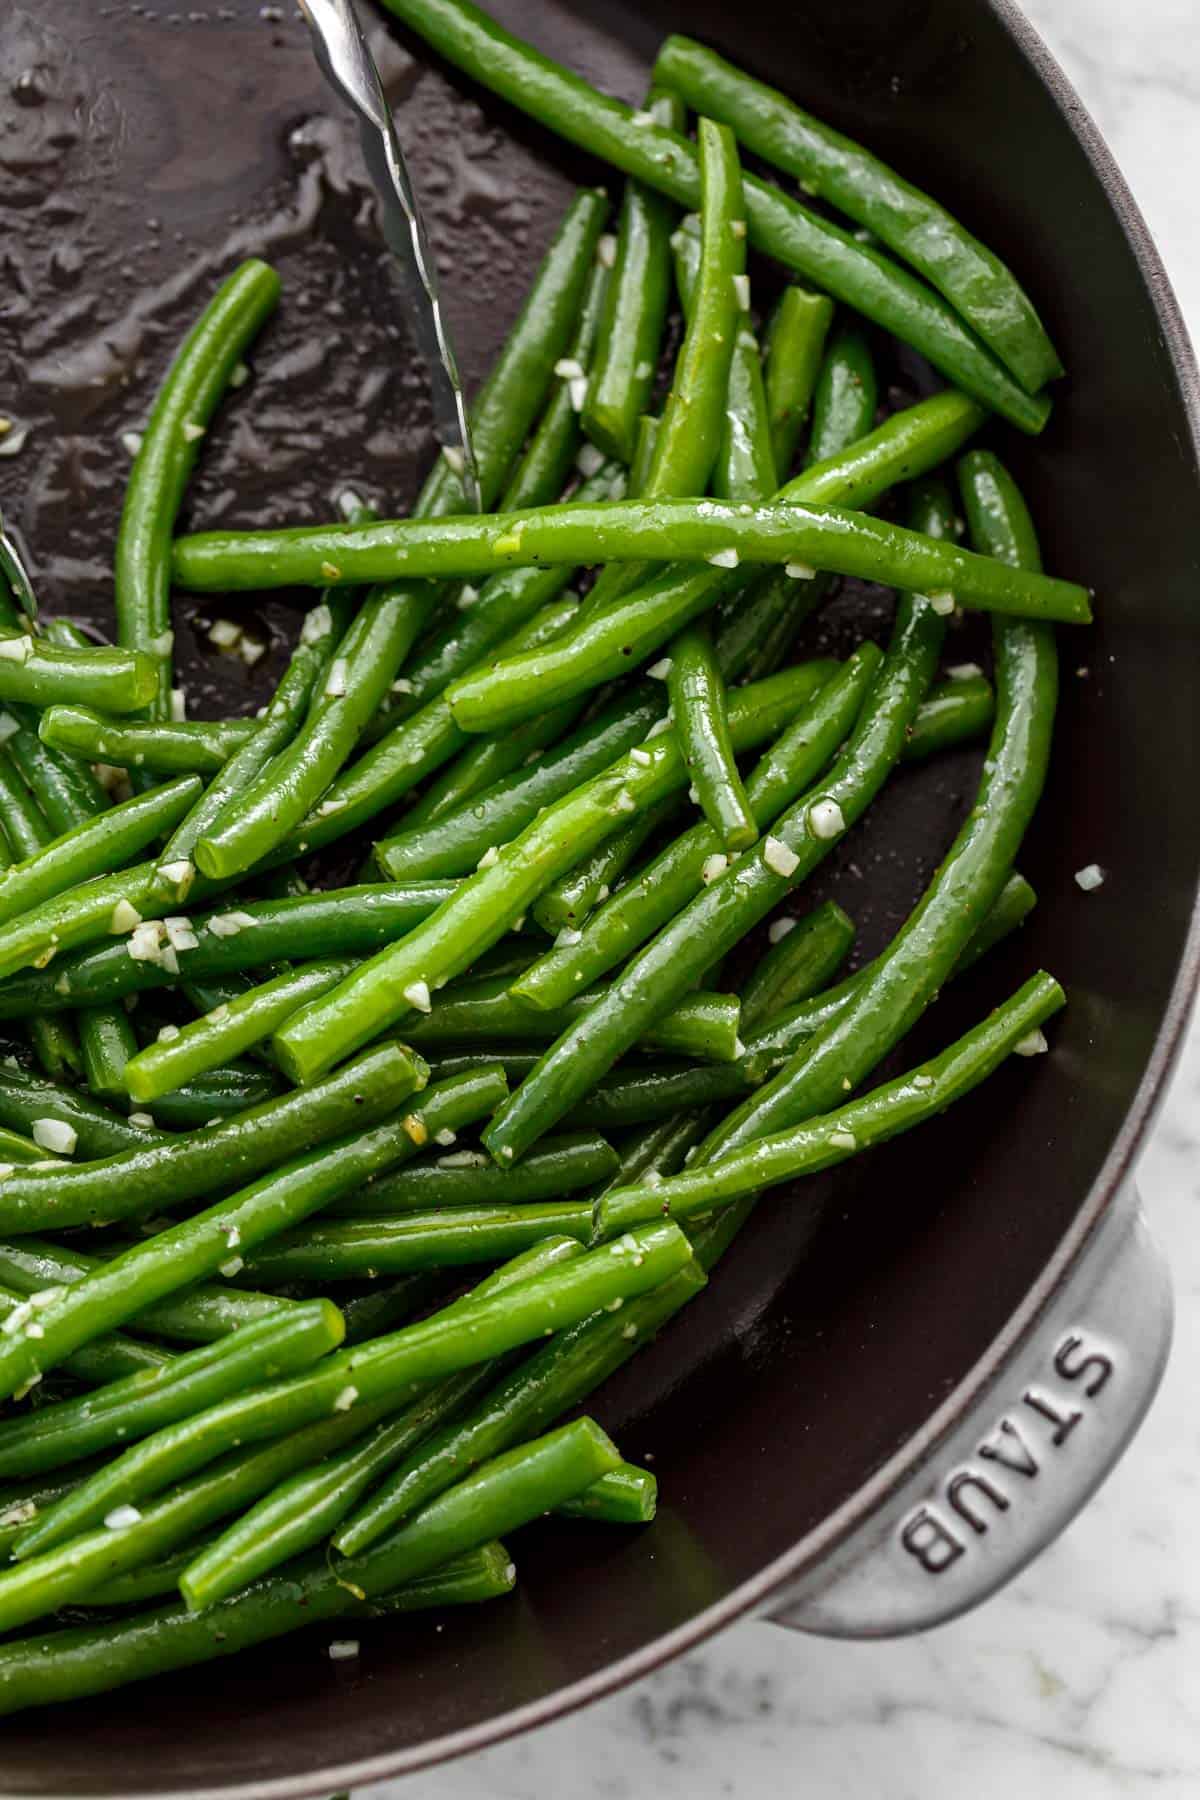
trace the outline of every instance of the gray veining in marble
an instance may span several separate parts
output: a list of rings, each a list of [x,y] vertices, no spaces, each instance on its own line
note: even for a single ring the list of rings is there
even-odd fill
[[[876,1645],[820,1643],[757,1622],[740,1625],[695,1654],[577,1716],[463,1762],[363,1793],[379,1800],[717,1800],[717,1796],[804,1795],[807,1800],[1015,1800],[1195,1800],[1200,1791],[1200,1551],[1195,1542],[1200,1446],[1194,1375],[1200,1353],[1200,1243],[1194,1207],[1200,1190],[1200,1028],[1191,1041],[1143,1163],[1140,1177],[1151,1219],[1170,1256],[1180,1306],[1176,1344],[1163,1391],[1133,1450],[1078,1522],[1021,1579],[978,1613],[919,1639]],[[1090,105],[1150,222],[1193,330],[1200,336],[1200,218],[1195,199],[1200,160],[1200,0],[1026,0],[1026,9]]]

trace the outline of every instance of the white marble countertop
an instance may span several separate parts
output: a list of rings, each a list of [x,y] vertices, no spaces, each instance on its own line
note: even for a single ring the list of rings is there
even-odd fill
[[[820,1800],[948,1800],[968,1791],[975,1800],[1193,1800],[1200,1791],[1200,1556],[1195,1549],[1193,1499],[1200,1480],[1200,1432],[1192,1385],[1200,1347],[1200,1241],[1192,1210],[1200,1180],[1200,1028],[1195,1029],[1142,1165],[1141,1182],[1151,1220],[1169,1255],[1179,1306],[1176,1342],[1163,1390],[1130,1453],[1077,1523],[1017,1582],[977,1613],[918,1639],[858,1646],[795,1636],[767,1623],[745,1623],[639,1684],[552,1727],[461,1762],[369,1791],[370,1800],[684,1800],[781,1794]],[[1200,339],[1200,220],[1194,194],[1200,159],[1200,48],[1195,0],[1024,0],[1026,8],[1090,106],[1149,220],[1194,333]]]

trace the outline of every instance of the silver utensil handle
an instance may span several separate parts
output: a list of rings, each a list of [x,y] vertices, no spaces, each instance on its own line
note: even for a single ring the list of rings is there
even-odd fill
[[[768,1612],[776,1622],[804,1632],[844,1638],[878,1638],[902,1635],[937,1625],[979,1604],[1019,1572],[1063,1530],[1113,1468],[1139,1426],[1160,1383],[1172,1334],[1173,1299],[1164,1257],[1146,1226],[1131,1183],[1110,1209],[1087,1251],[990,1388],[882,1507]]]

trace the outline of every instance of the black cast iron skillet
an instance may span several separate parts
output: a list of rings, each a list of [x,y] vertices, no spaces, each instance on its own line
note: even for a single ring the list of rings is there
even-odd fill
[[[1029,281],[1072,372],[1043,441],[995,437],[1032,496],[1050,567],[1095,583],[1099,626],[1064,640],[1065,689],[1052,780],[1021,863],[1042,897],[1033,921],[924,1022],[917,1047],[944,1041],[1040,963],[1071,991],[1051,1058],[1013,1065],[937,1125],[764,1208],[701,1302],[603,1392],[595,1408],[632,1458],[655,1458],[665,1504],[655,1528],[638,1534],[548,1522],[518,1539],[519,1596],[478,1612],[369,1628],[357,1666],[329,1664],[320,1634],[71,1709],[4,1722],[0,1790],[24,1795],[298,1794],[358,1785],[537,1723],[647,1669],[745,1611],[801,1594],[792,1621],[829,1630],[900,1630],[968,1604],[1037,1548],[1111,1462],[1153,1388],[1168,1329],[1163,1288],[1113,1210],[1177,1046],[1196,974],[1198,605],[1200,552],[1194,368],[1170,292],[1131,200],[1077,99],[1007,0],[787,0],[731,9],[712,0],[502,0],[507,21],[608,88],[636,100],[657,41],[671,28],[691,29],[874,146],[951,205]],[[298,19],[252,0],[183,13],[78,0],[19,0],[0,16],[0,382],[5,411],[32,428],[20,454],[0,462],[0,498],[32,544],[47,607],[109,625],[108,567],[126,458],[119,435],[141,421],[172,347],[219,272],[257,250],[282,267],[285,305],[255,354],[256,376],[214,428],[188,505],[193,522],[317,519],[346,480],[393,507],[410,497],[430,448],[420,371],[393,305],[343,127],[320,87]],[[485,370],[574,182],[600,174],[392,37],[384,68],[430,217],[468,378]],[[816,887],[848,905],[869,956],[904,916],[970,801],[978,759],[967,753],[898,777]],[[273,648],[254,675],[203,653],[203,613],[179,607],[178,650],[195,709],[257,705],[284,656],[287,596],[259,614]],[[853,589],[813,631],[814,648],[886,626],[887,597]],[[1041,1481],[973,1454],[1009,1404],[1020,1408]],[[902,361],[887,368],[894,399],[910,397],[922,373]],[[1081,897],[1072,872],[1095,861],[1110,873],[1100,893]],[[1026,1391],[1056,1407],[1071,1428],[1032,1417]]]

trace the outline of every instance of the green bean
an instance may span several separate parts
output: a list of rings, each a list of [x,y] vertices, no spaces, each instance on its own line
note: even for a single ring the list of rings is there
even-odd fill
[[[611,1191],[597,1205],[597,1233],[605,1240],[645,1217],[689,1218],[744,1195],[831,1167],[849,1156],[934,1117],[981,1082],[1028,1039],[1040,1037],[1040,1026],[1066,1003],[1059,983],[1039,972],[999,1008],[942,1053],[864,1097],[800,1124],[732,1146],[722,1145],[715,1159],[650,1186],[642,1185]]]
[[[751,151],[798,180],[803,191],[838,208],[925,276],[1031,394],[1064,371],[1032,304],[1010,270],[942,207],[853,140],[842,135],[707,48],[686,37],[672,36],[660,48],[654,78],[679,92],[692,107],[728,124]]]
[[[720,570],[669,569],[602,615],[589,617],[546,649],[514,658],[477,678],[466,677],[451,688],[448,697],[461,723],[472,729],[490,729],[530,707],[536,694],[538,709],[624,670],[665,642],[672,629],[703,613],[743,579]],[[800,501],[834,501],[856,507],[866,506],[896,482],[934,466],[961,445],[983,420],[979,409],[959,394],[942,394],[893,416],[869,436],[846,447],[838,456],[796,477],[777,496],[793,510]],[[811,577],[814,559],[788,565],[798,578]]]
[[[743,316],[735,322],[719,446],[712,473],[711,490],[723,499],[738,501],[759,501],[772,495],[780,484],[772,448],[759,342]],[[675,254],[676,277],[685,316],[691,318],[700,277],[702,252],[698,221],[693,216],[686,219],[671,241]],[[742,292],[747,304],[737,310],[744,316],[749,312],[748,276]]]
[[[122,1008],[99,1008],[77,1016],[85,1082],[90,1093],[104,1100],[125,1096],[124,1069],[137,1050],[137,1039],[129,1020]]]
[[[592,1232],[592,1202],[583,1199],[490,1206],[462,1206],[445,1211],[407,1213],[398,1218],[349,1219],[334,1224],[319,1224],[285,1235],[250,1264],[252,1276],[272,1285],[309,1280],[327,1284],[492,1262],[535,1246],[549,1235],[567,1235],[586,1245]]]
[[[918,761],[964,744],[977,741],[987,733],[994,719],[995,697],[990,683],[982,674],[968,673],[952,677],[932,688],[917,716],[904,755],[905,761]]]
[[[1050,404],[1043,396],[1030,396],[936,292],[885,253],[874,250],[764,182],[748,177],[745,182],[749,243],[923,353],[945,377],[1024,430],[1037,432],[1045,422]],[[654,124],[641,125],[623,104],[604,95],[512,35],[467,0],[386,0],[386,7],[454,65],[557,133],[694,211],[700,199],[696,148],[677,134]]]
[[[406,1026],[405,1039],[420,1049],[448,1044],[477,1044],[498,1041],[552,1041],[573,1022],[583,1018],[601,996],[594,993],[575,994],[567,1004],[551,1012],[531,1009],[510,996],[508,976],[458,986],[435,1004],[430,1014]],[[642,1041],[645,1046],[703,1060],[730,1061],[737,1056],[740,1007],[735,995],[692,992],[658,1019]]]
[[[381,1419],[368,1435],[277,1485],[196,1557],[187,1574],[186,1594],[192,1605],[210,1606],[327,1537],[356,1503],[400,1457],[447,1419],[453,1417],[488,1390],[499,1365],[483,1364],[448,1376],[395,1416]],[[502,1291],[541,1269],[558,1266],[567,1250],[580,1255],[580,1246],[558,1240],[513,1258],[474,1289],[477,1296]]]
[[[106,809],[110,803],[108,795],[87,764],[67,754],[53,750],[38,736],[38,714],[18,708],[8,716],[20,718],[19,728],[6,738],[5,747],[24,780],[37,797],[51,834],[62,832],[83,818]]]
[[[730,131],[703,118],[698,122],[697,147],[701,189],[699,262],[686,333],[664,411],[646,490],[648,496],[705,493],[720,445],[731,361],[745,281],[746,248],[742,180],[735,142]]]
[[[600,1478],[577,1496],[555,1508],[556,1515],[617,1524],[641,1524],[651,1522],[656,1515],[658,1486],[657,1479],[649,1470],[623,1462],[620,1467]]]
[[[201,791],[201,785],[196,777],[185,777],[152,789],[68,830],[28,856],[0,872],[0,925],[5,924],[76,886],[125,863],[176,823]]]
[[[835,902],[826,902],[800,921],[786,920],[787,929],[760,957],[742,987],[742,1027],[747,1036],[771,1015],[825,988],[851,948],[855,934],[853,922]]]
[[[579,928],[592,911],[606,899],[645,842],[658,836],[663,828],[679,811],[679,798],[672,797],[640,814],[630,826],[618,833],[545,891],[533,908],[534,918],[549,933]]]
[[[448,1208],[505,1205],[511,1207],[554,1198],[608,1179],[616,1171],[619,1159],[605,1139],[587,1131],[548,1138],[514,1170],[499,1171],[486,1156],[474,1151],[455,1149],[380,1178],[365,1189],[325,1209],[328,1214],[350,1215],[358,1219]]]
[[[754,814],[738,769],[729,730],[725,686],[718,667],[707,622],[700,622],[682,632],[672,645],[668,683],[673,721],[703,814],[724,849],[735,853],[746,849],[756,841],[758,832]]]
[[[198,1617],[183,1607],[170,1607],[126,1622],[53,1634],[49,1654],[44,1632],[37,1640],[17,1641],[0,1649],[0,1710],[11,1713],[30,1706],[95,1693],[174,1668],[193,1666],[278,1637],[298,1627],[348,1615],[369,1616],[375,1596],[388,1605],[395,1590],[484,1545],[500,1529],[511,1530],[570,1498],[621,1462],[618,1451],[593,1422],[583,1418],[484,1467],[371,1554],[332,1571],[319,1555]],[[497,1560],[485,1584],[475,1575],[472,1592],[494,1592],[507,1579]],[[435,1604],[445,1598],[445,1575],[422,1596]]]
[[[640,806],[650,806],[684,784],[687,772],[673,738],[661,738],[635,749],[536,817],[512,843],[489,855],[443,907],[402,942],[368,960],[340,987],[294,1016],[273,1038],[274,1051],[291,1077],[307,1081],[414,1008],[427,1005],[434,990],[468,968],[510,929],[551,880],[599,843]],[[768,736],[795,710],[795,696],[811,689],[812,675],[800,670],[738,692],[730,709],[731,729],[751,734],[752,722]]]
[[[616,1070],[596,1084],[582,1102],[572,1108],[565,1122],[574,1128],[589,1128],[610,1134],[723,1102],[742,1098],[754,1084],[744,1057],[730,1063],[701,1065],[649,1065]],[[538,1156],[542,1145],[537,1145],[514,1167],[493,1172],[504,1180],[516,1180],[529,1163]],[[551,1137],[541,1143],[555,1142]]]
[[[746,513],[729,502],[678,499],[561,505],[512,513],[431,520],[411,518],[361,526],[302,527],[276,532],[211,532],[175,540],[174,579],[191,591],[260,589],[320,583],[328,566],[337,566],[345,583],[384,578],[402,566],[415,578],[465,577],[534,564],[578,565],[603,561],[664,561],[674,555],[696,565],[719,555],[725,568],[737,561],[772,564],[796,562],[897,587],[952,593],[957,604],[1066,624],[1091,621],[1089,592],[1078,584],[1004,565],[843,506],[807,504],[784,497]],[[456,719],[465,722],[460,683],[451,691]]]
[[[818,865],[839,837],[862,815],[897,759],[940,650],[945,624],[928,599],[902,600],[889,652],[879,669],[847,746],[821,782],[792,803],[760,845],[719,875],[621,971],[599,1001],[546,1052],[535,1069],[499,1109],[482,1138],[496,1160],[513,1161],[586,1094],[646,1027]]]
[[[16,1131],[0,1127],[0,1158],[10,1164],[20,1164],[42,1160],[48,1153],[30,1138]],[[57,1092],[57,1084],[48,1084]],[[14,1075],[19,1071],[11,1071]]]
[[[573,995],[585,991],[667,923],[729,865],[716,832],[701,822],[674,840],[638,874],[599,908],[576,942],[557,943],[512,984],[515,998],[537,1008],[558,1009]],[[763,829],[821,773],[853,725],[878,667],[879,655],[874,646],[863,646],[834,678],[818,689],[752,774],[749,791],[756,825]],[[731,697],[731,707],[737,707],[737,690]]]
[[[172,863],[147,862],[80,884],[43,902],[0,927],[0,979],[27,967],[45,968],[59,953],[98,941],[116,931],[127,933],[145,918],[169,914],[182,903],[195,877],[191,862]]]
[[[765,355],[765,387],[772,452],[779,478],[784,481],[793,464],[803,428],[806,423],[834,310],[828,298],[792,284],[784,289],[767,328]]]
[[[8,753],[0,750],[0,813],[5,841],[2,874],[7,874],[14,857],[23,859],[35,853],[53,839],[53,834],[34,796],[18,772]]]
[[[627,490],[631,497],[644,497],[649,476],[655,460],[660,422],[658,416],[645,414],[638,419],[636,444],[633,459],[630,465]]]
[[[156,673],[154,659],[140,651],[93,645],[72,647],[54,644],[19,631],[15,633],[0,631],[0,701],[38,708],[76,704],[92,704],[109,713],[133,712],[155,693]]]
[[[877,380],[873,356],[865,333],[854,323],[846,323],[833,334],[821,366],[813,398],[811,434],[805,456],[806,466],[813,466],[827,459],[841,442],[858,440],[869,432],[874,422],[878,401]]]
[[[186,1132],[227,1119],[278,1096],[285,1085],[272,1067],[239,1062],[220,1069],[212,1070],[155,1102],[155,1121],[169,1131]]]
[[[282,1297],[243,1290],[216,1283],[199,1283],[181,1294],[172,1295],[136,1313],[130,1321],[137,1330],[188,1343],[211,1343],[291,1307],[295,1302]],[[30,1236],[0,1245],[0,1282],[26,1297],[50,1287],[69,1285],[105,1268],[105,1259]],[[75,1355],[86,1356],[95,1346],[91,1343]],[[62,1365],[69,1369],[74,1358]]]
[[[117,539],[114,572],[118,642],[148,663],[153,679],[135,706],[150,704],[152,717],[168,717],[171,682],[170,543],[183,493],[206,428],[246,348],[275,307],[281,286],[275,271],[259,260],[248,260],[226,279],[184,340],[161,387],[142,437],[128,482]],[[105,703],[95,691],[77,697],[106,711],[132,710]]]
[[[637,1297],[626,1295],[621,1308],[596,1312],[563,1331],[501,1379],[465,1417],[450,1422],[412,1449],[333,1537],[334,1546],[348,1556],[356,1556],[463,1477],[463,1472],[546,1428],[628,1360],[677,1311],[705,1287],[705,1275],[693,1258],[673,1275]]]
[[[1036,904],[1037,896],[1029,882],[1017,872],[1009,877],[996,900],[960,952],[952,972],[955,978],[969,969],[998,942],[1020,926]]]
[[[167,1141],[166,1135],[129,1122],[96,1100],[24,1072],[0,1067],[0,1124],[19,1131],[31,1131],[36,1121],[49,1119],[67,1127],[75,1136],[72,1154],[78,1153],[81,1160],[112,1155],[132,1147]]]
[[[996,718],[976,802],[917,908],[839,1015],[799,1049],[771,1081],[725,1121],[713,1141],[724,1150],[833,1108],[847,1086],[856,1087],[924,1012],[950,974],[963,948],[996,901],[1007,879],[1045,782],[1057,695],[1057,655],[1050,627],[1006,620],[995,627]],[[1027,510],[1008,473],[990,453],[974,453],[961,463],[963,493],[974,539],[997,554],[1020,559],[1025,566],[1039,567],[1038,543]]]
[[[139,1051],[125,1067],[125,1086],[134,1102],[145,1105],[261,1042],[306,1002],[329,991],[357,967],[355,960],[330,960],[301,965],[218,1004],[176,1030],[168,1040],[159,1039]]]
[[[183,722],[167,721],[130,722],[109,718],[87,707],[56,705],[44,712],[38,732],[44,744],[89,760],[131,768],[147,768],[157,773],[211,775],[217,773],[254,732],[258,722],[252,719]]]
[[[605,453],[631,465],[635,456],[639,417],[648,410],[659,361],[669,301],[670,241],[674,210],[657,194],[632,179],[625,184],[616,239],[615,258],[582,417],[585,434]],[[657,121],[676,131],[684,130],[685,111],[674,96],[650,91],[646,108]]]
[[[171,1362],[171,1353],[114,1332],[93,1341],[66,1359],[62,1365],[64,1372],[92,1386],[99,1387],[131,1376],[165,1368]],[[0,1319],[5,1321],[22,1308],[24,1303],[20,1292],[0,1286]],[[48,1412],[44,1409],[28,1418],[46,1417]],[[57,1406],[48,1410],[58,1412]]]
[[[456,890],[453,882],[419,884],[368,884],[284,899],[220,906],[189,919],[194,946],[182,940],[172,959],[164,956],[165,932],[139,959],[129,955],[130,939],[87,949],[56,962],[52,970],[19,976],[0,987],[0,1018],[22,1018],[31,1013],[105,1004],[135,993],[172,985],[182,977],[203,982],[294,958],[368,954],[404,935],[444,903]]]
[[[103,1519],[115,1504],[137,1504],[214,1459],[233,1438],[243,1445],[364,1404],[471,1366],[574,1323],[619,1298],[626,1301],[664,1282],[691,1258],[690,1244],[677,1228],[666,1223],[631,1234],[618,1253],[592,1251],[497,1294],[460,1301],[429,1318],[352,1350],[338,1352],[304,1375],[242,1393],[136,1444],[55,1503],[17,1543],[18,1556],[37,1555]]]
[[[228,1192],[291,1153],[297,1143],[317,1144],[386,1113],[424,1081],[424,1065],[395,1046],[386,1046],[306,1094],[290,1093],[212,1127],[76,1167],[15,1170],[0,1181],[0,1232],[37,1232],[148,1215],[165,1206],[177,1207],[213,1191]]]
[[[26,1417],[0,1422],[0,1476],[28,1476],[130,1443],[250,1385],[305,1370],[341,1343],[344,1329],[340,1313],[327,1301],[319,1300],[285,1309],[220,1340],[174,1357],[159,1368],[134,1374],[79,1399],[64,1401]],[[26,1320],[35,1319],[34,1302],[25,1302]]]
[[[52,839],[51,829],[38,803],[19,775],[9,755],[0,749],[0,869],[6,870],[13,865],[10,849],[23,857],[35,853]],[[24,1021],[33,1051],[44,1072],[55,1082],[66,1082],[83,1071],[82,1051],[70,1021],[31,1018]]]

